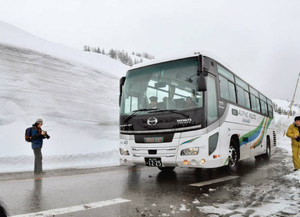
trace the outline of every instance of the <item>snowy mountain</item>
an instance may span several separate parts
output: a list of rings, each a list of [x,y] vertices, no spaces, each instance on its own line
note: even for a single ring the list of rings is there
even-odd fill
[[[76,50],[41,39],[8,24],[0,22],[0,150],[0,172],[7,171],[31,170],[33,161],[31,144],[24,141],[24,130],[33,124],[38,117],[44,119],[43,129],[47,131],[51,137],[50,140],[45,140],[43,149],[45,169],[68,166],[73,166],[118,164],[117,150],[118,146],[118,112],[119,78],[129,69],[122,64],[108,57]]]

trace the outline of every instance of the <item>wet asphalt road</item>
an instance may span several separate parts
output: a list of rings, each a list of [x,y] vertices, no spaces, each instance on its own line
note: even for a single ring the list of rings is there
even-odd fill
[[[176,168],[173,173],[165,174],[156,168],[146,167],[118,167],[87,169],[75,169],[48,171],[45,175],[37,177],[29,173],[0,174],[0,199],[5,205],[10,215],[16,215],[68,207],[119,198],[126,199],[131,201],[118,204],[59,215],[60,216],[179,216],[209,216],[209,214],[200,212],[199,205],[210,205],[216,202],[225,204],[229,200],[237,201],[244,200],[247,208],[247,201],[262,201],[261,195],[249,194],[249,198],[243,198],[246,196],[240,194],[244,186],[254,186],[262,188],[268,188],[268,195],[276,194],[278,183],[283,175],[291,172],[289,159],[283,155],[282,150],[277,150],[269,161],[251,159],[241,162],[238,172],[239,178],[202,187],[193,187],[188,185],[229,176],[225,168],[213,169],[209,170]]]

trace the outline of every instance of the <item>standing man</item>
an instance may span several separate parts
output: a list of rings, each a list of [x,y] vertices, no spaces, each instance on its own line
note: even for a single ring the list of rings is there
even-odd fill
[[[289,127],[287,131],[286,135],[291,138],[292,142],[292,155],[294,166],[294,171],[300,169],[300,131],[300,116],[296,116],[294,120],[296,121],[291,125]]]
[[[42,130],[41,128],[43,124],[43,120],[42,119],[38,119],[33,126],[31,130],[32,144],[32,148],[34,152],[35,158],[34,169],[34,173],[37,174],[41,174],[45,173],[42,169],[42,154],[41,150],[43,145],[43,139],[47,138],[48,139],[51,137],[47,135],[47,132]]]

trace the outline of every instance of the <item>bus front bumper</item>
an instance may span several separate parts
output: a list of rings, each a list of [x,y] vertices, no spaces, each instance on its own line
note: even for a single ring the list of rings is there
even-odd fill
[[[146,159],[159,159],[161,163],[162,164],[153,165],[151,166],[157,167],[161,166],[162,167],[177,167],[190,168],[188,167],[197,168],[214,168],[222,166],[221,159],[215,159],[202,157],[198,155],[194,156],[175,156],[177,155],[169,156],[137,156],[122,156],[121,154],[120,159],[120,164],[123,165],[133,166],[136,165],[144,166],[148,166],[150,165],[146,165]]]

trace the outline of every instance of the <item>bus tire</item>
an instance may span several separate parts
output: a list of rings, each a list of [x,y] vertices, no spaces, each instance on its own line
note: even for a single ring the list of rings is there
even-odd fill
[[[266,153],[260,156],[264,159],[267,160],[269,160],[271,157],[271,148],[270,139],[271,138],[267,137],[267,142]]]
[[[158,169],[159,169],[163,172],[167,172],[165,173],[171,172],[176,168],[174,167],[158,167]]]
[[[239,156],[238,145],[235,140],[232,139],[230,143],[229,152],[229,159],[227,167],[227,169],[231,174],[235,174],[237,170],[239,162]]]

